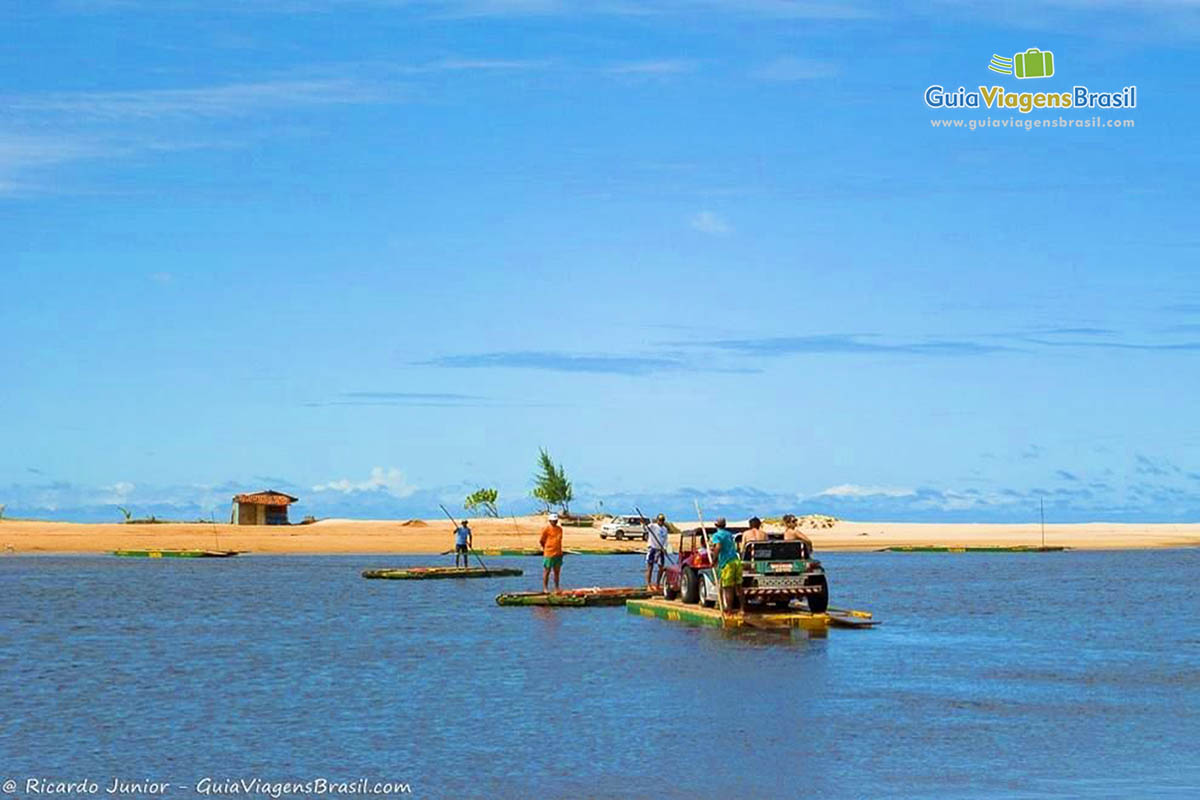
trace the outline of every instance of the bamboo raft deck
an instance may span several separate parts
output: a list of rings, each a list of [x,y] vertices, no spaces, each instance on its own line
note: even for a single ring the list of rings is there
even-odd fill
[[[823,614],[804,611],[752,612],[724,617],[719,609],[654,597],[647,599],[631,599],[626,604],[627,612],[641,616],[722,628],[761,628],[780,629],[797,628],[812,632],[822,632],[831,627],[868,628],[879,624],[870,612],[844,609],[830,609]]]
[[[881,552],[959,553],[970,552],[997,553],[1027,553],[1060,552],[1070,549],[1064,546],[1047,546],[1025,545],[1001,546],[1002,545],[989,546],[985,545],[973,546],[929,545],[905,545],[903,546],[890,546],[877,551]]]
[[[624,605],[627,600],[653,597],[653,591],[640,587],[593,587],[582,589],[566,590],[554,593],[530,592],[502,593],[496,596],[496,604],[503,606],[534,606],[579,607],[616,606]]]
[[[408,580],[466,578],[480,578],[514,576],[523,576],[523,570],[514,568],[448,567],[402,567],[398,568],[364,570],[361,577],[369,579]]]
[[[246,551],[224,550],[190,549],[120,549],[112,552],[112,555],[120,557],[163,558],[226,558],[236,556]]]

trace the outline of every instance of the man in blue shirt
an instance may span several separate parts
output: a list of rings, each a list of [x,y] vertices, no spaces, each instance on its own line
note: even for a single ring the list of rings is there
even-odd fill
[[[463,520],[460,525],[455,531],[455,566],[459,566],[459,559],[461,554],[462,564],[463,567],[469,567],[469,554],[472,543],[472,533],[469,527],[467,520]]]
[[[723,517],[716,520],[716,531],[710,539],[709,545],[711,553],[717,557],[717,571],[719,578],[722,604],[725,614],[733,613],[735,595],[738,601],[737,608],[743,608],[742,571],[742,563],[738,556],[736,544],[732,534],[727,528],[727,521]]]

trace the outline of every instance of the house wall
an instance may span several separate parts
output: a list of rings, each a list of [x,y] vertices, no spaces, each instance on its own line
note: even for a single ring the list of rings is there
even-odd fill
[[[260,525],[265,524],[265,507],[261,505],[246,503],[237,503],[236,525]]]
[[[289,524],[288,515],[288,510],[286,506],[270,506],[248,503],[236,503],[235,524],[246,525]]]

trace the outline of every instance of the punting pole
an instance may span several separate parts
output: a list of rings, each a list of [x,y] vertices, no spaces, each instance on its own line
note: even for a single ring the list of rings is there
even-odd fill
[[[1041,546],[1045,548],[1045,532],[1044,509],[1044,496],[1039,497],[1041,524]]]
[[[709,555],[711,569],[718,597],[718,603],[723,616],[725,613],[724,599],[720,581],[720,577],[716,567],[716,563],[713,559],[708,537],[706,531],[704,519],[698,501],[693,500],[700,523],[700,531],[705,544],[705,548]]]
[[[455,529],[457,531],[458,523],[445,507],[443,504],[439,504],[439,506],[450,520],[455,525]],[[469,547],[470,551],[485,571],[490,571],[479,556],[470,545]]]
[[[639,519],[647,519],[636,505],[634,507]],[[668,556],[672,555],[669,549],[669,533],[668,531],[666,554]],[[647,523],[642,523],[643,529],[646,533],[649,539],[649,531]]]

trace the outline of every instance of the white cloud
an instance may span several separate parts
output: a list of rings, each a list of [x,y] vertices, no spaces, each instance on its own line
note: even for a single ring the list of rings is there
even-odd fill
[[[125,503],[136,488],[135,484],[125,481],[119,481],[111,485],[103,487],[104,491],[109,495],[108,502],[113,503]]]
[[[719,236],[727,235],[733,231],[732,226],[720,216],[710,211],[701,211],[693,216],[690,221],[691,228],[706,234]]]
[[[105,154],[104,148],[74,139],[57,136],[37,136],[0,132],[0,195],[12,195],[37,192],[42,188],[36,181],[30,182],[25,176],[39,169],[74,161],[100,157]]]
[[[65,92],[9,98],[5,104],[10,112],[63,113],[100,119],[136,118],[141,119],[174,116],[210,117],[232,116],[280,108],[359,104],[388,100],[393,90],[352,78],[329,78],[253,82],[184,89],[164,89],[94,92]]]
[[[605,71],[611,74],[624,75],[640,75],[645,76],[679,74],[694,71],[697,65],[694,61],[683,59],[663,59],[657,60],[636,61],[623,63],[609,67]]]
[[[448,58],[428,63],[422,66],[403,69],[404,72],[472,71],[517,71],[542,69],[551,66],[552,62],[548,60],[481,59]]]
[[[396,468],[385,469],[381,467],[374,467],[367,479],[360,481],[354,481],[344,478],[313,486],[313,492],[329,491],[347,494],[353,492],[382,490],[393,496],[401,498],[410,496],[417,490],[415,486],[408,484],[403,473]]]
[[[820,497],[836,497],[853,498],[876,497],[889,497],[893,498],[914,496],[916,493],[913,489],[889,487],[865,486],[851,484],[842,484],[825,489],[815,496]]]
[[[752,72],[752,76],[761,80],[787,82],[814,80],[833,77],[839,73],[836,65],[830,62],[792,57],[783,57],[765,64]]]

